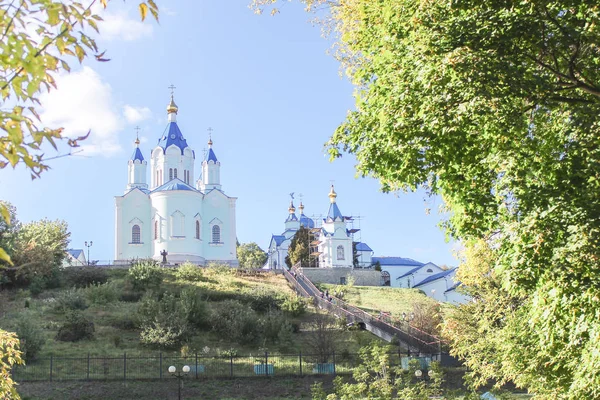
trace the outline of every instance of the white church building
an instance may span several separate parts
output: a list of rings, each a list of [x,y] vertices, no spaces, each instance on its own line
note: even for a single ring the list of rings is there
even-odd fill
[[[225,195],[220,180],[220,163],[213,149],[212,138],[208,142],[208,150],[201,166],[201,177],[194,183],[195,152],[187,143],[177,123],[178,108],[172,96],[167,108],[168,124],[150,155],[150,182],[146,181],[148,160],[145,160],[139,147],[140,141],[136,140],[136,148],[128,163],[128,181],[124,196],[115,196],[115,263],[125,263],[136,259],[151,258],[162,261],[165,254],[168,264],[178,264],[187,261],[202,265],[212,262],[237,266],[236,245],[236,198]]]

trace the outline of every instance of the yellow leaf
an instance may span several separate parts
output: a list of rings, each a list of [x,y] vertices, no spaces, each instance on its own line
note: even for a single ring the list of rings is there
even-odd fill
[[[142,21],[144,21],[146,17],[148,10],[148,6],[144,3],[140,3],[139,6],[139,10],[141,17]]]
[[[0,204],[0,215],[3,219],[3,220],[7,222],[7,224],[10,224],[10,215],[8,207],[5,204],[1,203]]]
[[[3,260],[11,265],[13,265],[12,261],[11,261],[10,257],[6,252],[4,249],[0,248],[0,260]]]

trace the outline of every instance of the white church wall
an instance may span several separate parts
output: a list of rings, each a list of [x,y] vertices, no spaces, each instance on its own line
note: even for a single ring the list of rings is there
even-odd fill
[[[387,271],[390,275],[390,283],[391,287],[400,287],[397,278],[403,275],[416,267],[415,265],[410,266],[390,265],[381,265],[382,271]]]
[[[235,214],[235,199],[228,198],[221,192],[217,190],[213,190],[205,195],[204,204],[204,236],[207,240],[203,240],[204,252],[207,261],[236,261],[236,236],[235,221],[231,219]],[[220,242],[213,242],[213,226],[219,226],[220,234]],[[229,201],[233,200],[233,204]]]
[[[446,277],[444,277],[417,287],[415,288],[423,291],[427,296],[431,297],[436,300],[442,302],[446,300],[444,292],[449,288],[448,283]]]
[[[147,196],[141,191],[134,189],[124,196],[116,198],[116,222],[115,220],[116,250],[115,259],[122,260],[129,260],[139,258],[147,258],[151,253],[151,237],[149,232],[151,211],[150,202]],[[137,224],[140,228],[140,243],[132,243],[132,227]]]

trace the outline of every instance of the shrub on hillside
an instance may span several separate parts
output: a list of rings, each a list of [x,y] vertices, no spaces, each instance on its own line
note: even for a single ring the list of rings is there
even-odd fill
[[[82,288],[97,284],[105,284],[109,279],[108,272],[104,269],[96,267],[68,267],[63,270],[62,273],[64,284],[69,287],[74,287]]]
[[[120,298],[119,288],[115,282],[108,282],[103,284],[93,284],[86,288],[84,292],[86,297],[89,302],[93,304],[104,305],[115,302]]]
[[[213,330],[235,342],[242,344],[251,344],[256,342],[260,336],[260,325],[258,316],[254,310],[238,301],[229,300],[222,302],[212,310],[211,321]]]
[[[64,341],[73,342],[85,339],[93,339],[95,330],[93,322],[79,311],[70,311],[67,315],[65,323],[59,328],[56,339],[60,341]]]
[[[285,344],[291,343],[291,336],[293,329],[290,323],[280,311],[272,311],[265,314],[259,321],[260,330],[263,340],[273,343],[286,342]]]
[[[17,335],[20,341],[20,349],[23,353],[23,357],[27,361],[35,359],[45,342],[45,339],[42,330],[38,329],[38,324],[36,324],[27,312],[20,317],[17,323],[16,330]]]
[[[179,304],[178,306],[185,315],[188,322],[193,326],[199,328],[204,327],[207,323],[209,318],[206,303],[201,300],[201,296],[199,291],[193,288],[185,288],[180,292],[179,299]]]
[[[56,298],[54,307],[57,311],[64,312],[71,310],[83,310],[89,307],[88,306],[85,297],[80,289],[73,288],[64,291]]]
[[[163,272],[156,261],[150,259],[137,262],[128,270],[128,279],[131,284],[133,289],[140,291],[158,288],[162,282],[163,278]]]
[[[248,302],[250,306],[253,310],[261,313],[266,312],[273,310],[279,310],[282,302],[281,298],[277,294],[263,288],[257,288],[248,293]]]
[[[140,336],[140,340],[142,344],[163,348],[170,348],[175,346],[186,340],[191,330],[187,314],[190,310],[181,308],[181,301],[172,294],[167,293],[159,300],[150,295],[146,296],[142,301],[138,309],[138,318],[141,331]]]
[[[300,296],[294,295],[287,295],[281,305],[281,310],[293,317],[297,317],[303,315],[306,311],[308,305],[308,301]]]
[[[176,278],[183,281],[196,282],[204,280],[204,276],[203,269],[200,267],[190,263],[185,263],[178,267],[175,273]]]

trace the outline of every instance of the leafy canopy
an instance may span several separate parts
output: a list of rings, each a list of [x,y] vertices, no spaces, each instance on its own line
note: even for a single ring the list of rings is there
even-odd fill
[[[243,243],[237,247],[237,255],[239,263],[242,268],[260,268],[266,263],[267,259],[267,255],[254,241],[249,243]]]
[[[466,320],[476,329],[489,322],[494,336],[464,334],[473,344],[458,351],[477,375],[503,380],[509,379],[544,398],[600,398],[600,276],[597,272],[600,267],[600,67],[600,8],[596,0],[513,2],[470,0],[342,0],[305,0],[308,9],[323,10],[326,27],[336,34],[336,55],[355,87],[356,105],[328,142],[329,153],[334,159],[346,152],[356,155],[358,173],[379,179],[385,191],[425,189],[443,197],[448,218],[443,224],[449,234],[471,247],[483,240],[490,253],[489,261],[497,286],[484,284],[479,295],[488,304]],[[254,0],[254,8],[270,7],[272,1]],[[476,264],[468,262],[460,268],[469,274]],[[514,307],[503,309],[496,301],[515,303]],[[502,366],[489,367],[493,359],[501,360]],[[455,346],[462,335],[456,330]]]

